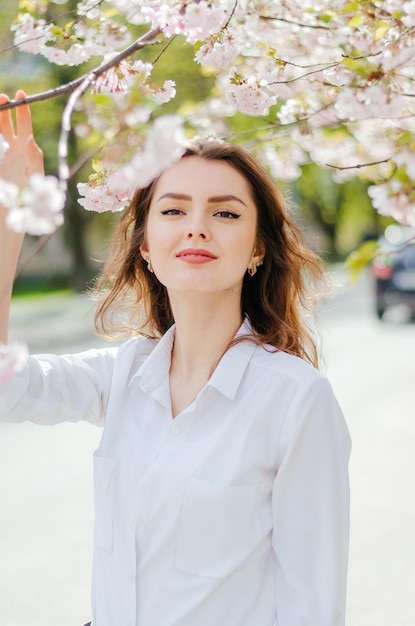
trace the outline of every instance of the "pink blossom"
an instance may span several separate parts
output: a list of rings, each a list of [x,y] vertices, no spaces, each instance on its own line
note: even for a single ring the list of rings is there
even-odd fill
[[[195,56],[195,60],[203,66],[211,66],[220,69],[227,67],[235,58],[240,53],[240,47],[236,42],[235,38],[230,32],[226,31],[216,38],[212,38],[203,44],[198,50]]]
[[[137,74],[131,62],[127,60],[124,60],[112,67],[103,74],[97,78],[94,84],[93,91],[98,93],[102,92],[107,93],[123,93],[127,91],[129,87],[128,79]],[[104,60],[110,60],[116,53],[104,57]]]
[[[163,87],[155,92],[153,96],[157,104],[162,104],[167,102],[174,98],[176,94],[175,81],[171,80],[166,80],[163,85]]]
[[[4,138],[2,134],[0,132],[0,161],[2,161],[6,153],[9,148],[10,147],[8,143]]]
[[[258,80],[256,77],[252,76],[246,79],[233,79],[230,87],[227,93],[228,100],[232,103],[243,113],[254,116],[267,115],[270,107],[276,103],[276,96],[270,92],[265,82]]]
[[[63,209],[65,201],[65,195],[59,187],[59,184],[56,178],[52,176],[45,176],[41,174],[33,174],[29,179],[28,186],[22,189],[15,203],[8,205],[9,210],[6,218],[7,224],[11,229],[17,232],[25,232],[32,235],[38,235],[51,233],[63,224]]]
[[[221,8],[208,3],[204,0],[198,2],[193,2],[187,5],[184,17],[184,29],[188,41],[192,43],[206,39],[210,35],[219,31],[226,20],[226,12]]]
[[[412,0],[408,2],[405,2],[403,7],[407,15],[402,17],[403,22],[407,27],[411,27],[415,26],[415,1],[413,0]]]
[[[56,45],[45,45],[41,47],[40,52],[47,60],[58,65],[76,66],[81,64],[88,60],[93,53],[80,43],[76,43],[67,50],[62,49]]]
[[[134,156],[130,162],[108,177],[108,186],[111,192],[118,195],[132,197],[137,188],[145,187],[165,169],[175,162],[184,153],[185,137],[183,127],[183,121],[180,116],[168,115],[156,119],[153,126],[147,134],[145,144],[142,150]]]
[[[91,19],[96,19],[100,17],[100,13],[99,6],[95,0],[84,0],[79,2],[77,6],[77,14],[81,16],[87,16]]]
[[[108,211],[116,212],[124,209],[128,201],[128,196],[114,193],[108,188],[105,182],[98,184],[91,182],[89,183],[78,183],[77,185],[78,191],[84,198],[78,198],[78,203],[87,210],[100,213]]]
[[[369,195],[372,199],[372,203],[375,209],[382,215],[391,217],[400,223],[410,226],[415,226],[415,203],[410,198],[413,188],[413,182],[408,186],[401,182],[395,179],[391,179],[385,183],[376,185],[369,187],[368,191]]]
[[[23,13],[18,23],[11,26],[11,31],[15,31],[14,39],[14,43],[22,51],[34,54],[38,54],[45,43],[53,39],[53,35],[50,27],[45,20],[36,20],[28,13]]]
[[[395,162],[398,167],[404,167],[409,178],[411,178],[414,182],[415,178],[415,156],[413,151],[407,149],[400,152],[393,157],[393,161]]]
[[[171,7],[166,4],[163,4],[156,8],[145,6],[142,7],[142,12],[148,21],[152,23],[152,28],[160,28],[167,37],[179,34],[183,32],[184,24],[183,18],[178,7]]]
[[[0,383],[3,384],[8,382],[13,377],[14,373],[21,371],[25,365],[28,355],[28,350],[26,345],[17,342],[9,345],[0,344]]]

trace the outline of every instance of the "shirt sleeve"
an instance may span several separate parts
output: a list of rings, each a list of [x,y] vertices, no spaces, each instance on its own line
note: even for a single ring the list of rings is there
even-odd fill
[[[350,453],[350,439],[344,418],[327,380],[322,376],[297,395],[286,416],[280,435],[280,462],[273,488],[273,546],[276,557],[276,568],[275,577],[278,626],[344,626],[349,534],[349,493],[348,464]]]
[[[96,350],[89,350],[78,354],[57,356],[53,355],[38,355],[29,357],[23,370],[13,376],[12,380],[0,385],[0,419],[16,422],[29,421],[40,424],[55,424],[65,421],[75,422],[83,420],[102,426],[111,386],[113,368],[118,348]]]

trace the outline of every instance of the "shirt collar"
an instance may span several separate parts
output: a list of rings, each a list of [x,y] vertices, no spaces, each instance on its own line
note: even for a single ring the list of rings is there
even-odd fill
[[[230,399],[234,398],[248,364],[257,345],[252,341],[246,340],[242,340],[229,348],[220,360],[207,385],[215,388],[224,395]],[[252,328],[249,321],[246,317],[238,331],[235,338],[252,335]]]
[[[207,385],[215,388],[221,393],[230,399],[234,398],[246,368],[257,345],[253,341],[243,340],[229,348],[220,360]],[[156,346],[139,369],[134,378],[140,377],[140,388],[147,393],[157,387],[168,375],[171,363],[171,352],[173,347],[175,332],[175,325],[172,325],[158,342]],[[249,320],[245,319],[238,331],[235,338],[252,335],[252,328]]]

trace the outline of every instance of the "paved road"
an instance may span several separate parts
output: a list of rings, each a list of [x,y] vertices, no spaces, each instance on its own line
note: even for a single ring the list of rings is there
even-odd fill
[[[415,324],[406,321],[404,310],[391,311],[388,321],[381,323],[372,314],[367,279],[363,277],[355,287],[339,286],[323,317],[324,341],[328,375],[344,410],[353,438],[351,469],[352,497],[352,528],[347,626],[415,626],[415,617],[415,394],[413,381],[415,369]],[[89,586],[92,521],[91,455],[98,442],[99,430],[85,424],[44,427],[24,425],[2,427],[0,441],[1,478],[0,483],[0,626],[81,626],[89,617]],[[72,351],[100,343],[93,335],[85,316],[90,306],[83,297],[73,298],[51,298],[47,306],[33,303],[29,309],[18,302],[14,304],[14,336],[27,339],[33,351]]]

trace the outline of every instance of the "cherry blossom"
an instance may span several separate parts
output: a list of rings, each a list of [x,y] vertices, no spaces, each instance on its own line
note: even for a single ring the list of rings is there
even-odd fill
[[[34,54],[40,53],[45,43],[53,39],[52,31],[49,25],[42,19],[36,20],[28,13],[23,13],[18,23],[11,26],[11,31],[14,31],[14,42],[22,51]]]
[[[157,104],[163,104],[169,101],[174,98],[176,94],[175,81],[171,80],[166,80],[161,88],[155,91],[153,96]]]
[[[240,51],[240,47],[237,43],[233,34],[227,30],[220,33],[215,37],[211,37],[202,45],[200,47],[196,53],[195,60],[203,66],[211,66],[219,69],[226,68],[233,61]]]
[[[63,222],[63,209],[65,201],[65,195],[59,187],[56,177],[39,174],[33,174],[29,179],[27,186],[20,189],[12,183],[3,183],[0,187],[0,202],[9,210],[6,219],[9,228],[18,232],[25,232],[32,235],[38,235],[54,232]]]
[[[151,22],[153,28],[160,28],[167,37],[170,37],[182,33],[184,29],[184,20],[180,11],[180,7],[179,5],[171,7],[166,3],[156,7],[147,6],[143,5],[141,10],[147,20]]]
[[[394,218],[396,221],[409,226],[415,226],[415,198],[412,198],[413,192],[413,181],[409,185],[396,179],[392,179],[384,183],[370,187],[368,193],[372,200],[373,205],[380,214]]]
[[[112,103],[102,108],[81,94],[76,104],[88,118],[83,128],[102,138],[101,145],[108,146],[103,157],[105,174],[80,185],[81,203],[86,209],[116,210],[125,205],[135,188],[160,173],[156,153],[163,164],[175,159],[177,145],[159,119],[160,109],[175,97],[175,60],[169,43],[177,36],[181,45],[190,46],[195,60],[214,80],[213,94],[203,102],[187,103],[182,121],[188,136],[232,138],[234,130],[233,118],[238,115],[236,127],[242,129],[244,115],[264,118],[258,126],[268,126],[267,149],[261,151],[275,176],[291,180],[301,175],[301,165],[313,161],[330,168],[336,181],[359,175],[374,183],[370,198],[380,212],[386,212],[386,196],[396,219],[412,220],[414,168],[411,156],[415,135],[415,0],[385,0],[368,3],[363,0],[223,0],[190,2],[186,0],[83,0],[77,2],[71,20],[64,11],[56,12],[56,23],[43,20],[50,2],[26,2],[12,28],[15,45],[25,52],[44,56],[49,62],[61,65],[106,64],[106,72],[98,72],[92,88],[95,93],[110,93]],[[162,86],[156,82],[154,67],[126,49],[137,36],[137,27],[154,35],[147,43],[160,43],[171,72]],[[246,136],[252,144],[255,134]],[[6,147],[0,141],[0,154]]]
[[[266,115],[269,113],[269,108],[276,103],[276,97],[269,89],[267,83],[264,79],[260,80],[253,76],[246,78],[242,78],[235,71],[230,77],[231,85],[228,90],[227,95],[228,100],[232,103],[242,112],[253,116]]]
[[[108,180],[108,186],[110,193],[117,197],[126,198],[131,198],[137,188],[146,186],[166,168],[180,158],[184,151],[186,142],[183,127],[183,120],[178,116],[163,116],[155,120],[153,126],[146,136],[145,144],[141,151],[137,152],[127,164],[112,174]]]
[[[0,384],[5,384],[12,378],[15,373],[22,370],[26,362],[28,355],[28,350],[26,345],[18,342],[8,345],[0,344]]]
[[[79,194],[84,197],[78,198],[78,203],[87,210],[101,213],[108,211],[116,212],[124,209],[128,202],[129,198],[127,194],[114,193],[109,189],[105,180],[99,184],[92,179],[87,183],[78,183],[77,186]]]
[[[191,43],[204,40],[210,35],[219,31],[226,21],[227,15],[223,8],[209,4],[204,0],[199,1],[201,2],[187,4],[184,16],[184,30],[187,36],[187,40]]]

